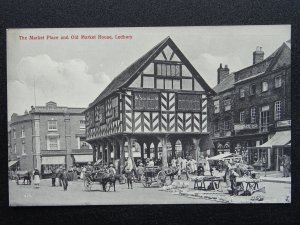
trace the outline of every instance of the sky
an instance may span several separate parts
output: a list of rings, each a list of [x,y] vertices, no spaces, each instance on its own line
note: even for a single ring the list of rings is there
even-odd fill
[[[237,71],[248,66],[252,65],[252,52],[260,45],[265,53],[265,58],[271,54],[284,42],[290,39],[291,25],[265,25],[263,26],[213,26],[191,27],[163,27],[141,28],[74,28],[28,29],[7,29],[7,66],[8,120],[13,113],[22,114],[32,106],[44,106],[47,101],[55,101],[58,106],[79,107],[86,108],[104,89],[111,81],[115,77],[136,60],[169,35],[175,43],[212,89],[217,83],[217,70],[220,64],[228,65],[230,72]],[[97,35],[108,36],[123,35],[132,36],[132,39],[81,39],[81,35],[90,36]],[[44,40],[29,40],[29,36],[44,36]],[[56,36],[60,39],[47,39],[47,36]],[[70,38],[62,40],[60,36],[67,36]],[[75,37],[77,35],[79,39],[71,39],[71,36]]]

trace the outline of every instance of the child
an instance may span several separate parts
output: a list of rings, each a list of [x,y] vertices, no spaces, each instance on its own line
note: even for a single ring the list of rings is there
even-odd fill
[[[132,188],[132,182],[133,176],[132,171],[128,168],[126,168],[125,175],[127,179],[128,188],[129,190],[129,186],[130,184],[132,190],[133,186]]]

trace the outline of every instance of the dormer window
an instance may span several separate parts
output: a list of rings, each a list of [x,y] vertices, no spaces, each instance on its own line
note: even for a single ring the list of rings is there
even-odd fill
[[[276,78],[275,76],[275,88],[277,88],[281,87],[282,81],[281,76],[277,76]]]

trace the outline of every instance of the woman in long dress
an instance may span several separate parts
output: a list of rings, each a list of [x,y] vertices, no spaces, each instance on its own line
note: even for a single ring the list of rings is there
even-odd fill
[[[40,180],[40,174],[38,169],[36,167],[33,175],[34,181],[33,179],[34,185],[35,188],[39,188]]]

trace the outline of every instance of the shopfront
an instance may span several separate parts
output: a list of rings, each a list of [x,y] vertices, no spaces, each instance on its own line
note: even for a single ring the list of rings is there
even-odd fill
[[[81,154],[75,155],[74,153],[73,158],[73,162],[75,163],[72,163],[78,167],[81,167],[87,165],[89,163],[93,162],[93,156],[92,154],[80,155]]]
[[[66,156],[42,156],[42,163],[41,172],[42,178],[47,178],[51,176],[52,172],[52,170],[55,170],[60,167],[66,168]]]
[[[282,160],[283,155],[287,155],[290,156],[290,152],[291,150],[290,146],[291,140],[291,131],[289,130],[287,131],[279,131],[277,132],[265,143],[256,147],[248,147],[248,152],[249,164],[252,165],[258,169],[261,168],[265,167],[265,165],[268,170],[274,170],[279,171]]]

